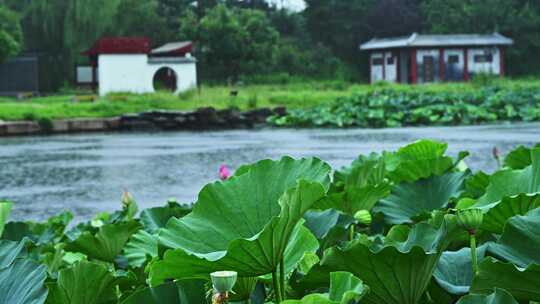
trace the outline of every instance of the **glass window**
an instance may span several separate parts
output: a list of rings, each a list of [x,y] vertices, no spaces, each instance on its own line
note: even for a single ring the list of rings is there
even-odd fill
[[[448,63],[451,64],[455,64],[459,63],[459,56],[457,55],[449,55],[448,58]]]
[[[475,55],[474,58],[474,62],[479,63],[484,63],[491,62],[493,61],[493,57],[492,54],[486,54],[482,55]]]
[[[393,65],[394,63],[394,57],[388,57],[387,60],[387,65]]]
[[[383,58],[381,57],[376,57],[378,58],[373,58],[372,61],[372,65],[375,66],[379,66],[383,64]]]

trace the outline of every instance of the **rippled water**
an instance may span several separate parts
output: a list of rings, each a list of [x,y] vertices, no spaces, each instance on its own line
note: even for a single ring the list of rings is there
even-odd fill
[[[496,165],[491,156],[491,150],[495,145],[504,152],[519,144],[530,145],[540,141],[540,124],[490,126],[382,129],[371,130],[361,129],[340,130],[336,129],[274,129],[204,132],[84,134],[37,137],[0,138],[0,199],[9,199],[16,203],[12,217],[17,220],[42,219],[69,208],[79,220],[89,218],[97,212],[118,209],[122,190],[127,189],[133,194],[141,208],[162,205],[171,196],[182,202],[193,202],[199,190],[207,183],[216,179],[219,165],[224,162],[232,167],[265,158],[278,158],[283,155],[300,156],[317,156],[337,167],[349,164],[358,154],[384,150],[392,150],[420,138],[430,138],[449,142],[449,154],[455,155],[461,150],[469,150],[472,154],[467,161],[472,168],[493,171]]]

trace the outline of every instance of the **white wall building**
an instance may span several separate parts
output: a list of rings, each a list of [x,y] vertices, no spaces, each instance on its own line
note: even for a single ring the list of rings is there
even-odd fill
[[[184,42],[170,43],[153,50],[150,49],[150,41],[146,38],[123,38],[103,38],[97,41],[92,48],[82,53],[90,57],[92,65],[92,83],[99,88],[99,95],[103,96],[112,93],[126,92],[133,93],[150,93],[160,90],[167,90],[177,93],[197,87],[196,59],[191,56],[192,46],[191,42]],[[83,73],[84,69],[81,69],[81,76],[88,73]]]
[[[393,38],[373,39],[361,45],[360,50],[369,51],[370,65],[370,82],[383,81],[405,83],[423,83],[453,81],[467,81],[476,74],[484,73],[504,76],[505,67],[504,58],[505,47],[513,44],[513,40],[496,33],[489,35],[468,34],[454,35],[420,35],[415,33],[410,36]]]

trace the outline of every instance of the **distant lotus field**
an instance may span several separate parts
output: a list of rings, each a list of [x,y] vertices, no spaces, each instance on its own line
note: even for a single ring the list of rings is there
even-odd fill
[[[441,85],[440,89],[432,90],[421,87],[406,89],[387,87],[376,88],[369,91],[356,92],[346,97],[339,97],[335,101],[301,109],[292,109],[286,117],[271,117],[270,122],[276,126],[313,127],[369,127],[373,128],[410,126],[449,125],[467,125],[493,123],[502,121],[517,122],[540,121],[540,86],[532,86],[486,85],[475,89],[467,88],[460,90],[451,90],[452,86],[445,89]]]
[[[121,199],[121,209],[113,213],[100,213],[87,222],[71,223],[73,216],[67,211],[42,222],[9,222],[10,211],[17,207],[16,202],[0,202],[0,303],[49,304],[107,304],[298,303],[349,304],[353,303],[420,304],[428,303],[491,304],[537,303],[540,298],[540,147],[518,147],[504,156],[493,153],[500,165],[495,173],[473,172],[467,165],[468,152],[464,151],[452,158],[446,154],[447,144],[429,140],[420,140],[394,151],[361,155],[346,168],[334,168],[318,158],[263,160],[237,168],[234,173],[220,169],[221,179],[204,186],[193,204],[181,204],[172,199],[163,206],[139,211],[134,197],[126,192]]]

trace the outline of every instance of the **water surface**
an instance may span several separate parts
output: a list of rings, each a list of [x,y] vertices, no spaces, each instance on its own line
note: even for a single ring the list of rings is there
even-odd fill
[[[496,164],[491,155],[491,150],[496,145],[503,153],[520,144],[531,145],[540,141],[540,124],[521,124],[471,127],[431,127],[388,129],[273,129],[206,132],[130,133],[63,135],[8,138],[0,138],[0,199],[9,199],[16,203],[12,216],[16,220],[29,220],[44,219],[65,209],[72,210],[77,220],[88,219],[97,212],[114,210],[120,207],[119,201],[123,189],[129,190],[142,208],[163,205],[168,198],[175,197],[181,202],[191,202],[195,200],[198,192],[205,184],[216,179],[219,165],[224,162],[232,167],[266,158],[278,158],[284,155],[290,155],[294,157],[317,156],[326,161],[336,168],[347,165],[358,155],[373,151],[392,150],[418,139],[429,138],[449,142],[449,154],[455,155],[462,150],[469,150],[472,154],[468,159],[469,166],[477,170],[494,171]]]

